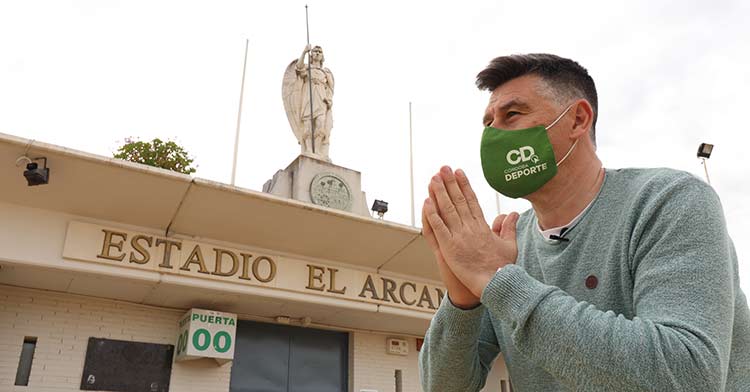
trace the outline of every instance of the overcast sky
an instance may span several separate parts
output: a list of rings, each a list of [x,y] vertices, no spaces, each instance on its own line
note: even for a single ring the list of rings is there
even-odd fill
[[[496,215],[495,194],[483,179],[479,157],[481,118],[489,95],[474,88],[474,77],[492,57],[511,53],[550,52],[579,61],[595,79],[599,93],[598,152],[606,167],[672,167],[705,177],[695,151],[702,141],[717,145],[708,166],[712,184],[721,197],[729,229],[739,255],[743,290],[750,293],[750,229],[741,223],[750,221],[750,169],[746,157],[749,142],[750,40],[750,1],[545,1],[451,1],[310,1],[311,43],[321,45],[336,81],[331,149],[332,162],[361,172],[370,205],[375,197],[390,202],[386,219],[410,225],[408,103],[413,101],[415,193],[417,213],[426,194],[426,183],[442,164],[463,168],[474,183],[489,221]],[[305,48],[305,1],[42,1],[0,0],[0,131],[110,157],[125,137],[174,139],[186,147],[199,167],[196,176],[229,183],[245,43],[250,39],[236,185],[256,190],[300,153],[284,112],[280,93],[283,70]],[[503,212],[528,209],[528,202],[501,198]]]

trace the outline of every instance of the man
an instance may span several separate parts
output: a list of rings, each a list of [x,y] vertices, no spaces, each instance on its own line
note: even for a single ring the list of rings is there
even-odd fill
[[[484,386],[491,363],[502,352],[516,391],[750,391],[750,312],[739,284],[737,258],[727,232],[719,199],[711,187],[690,174],[667,169],[604,169],[595,152],[597,97],[593,80],[578,62],[546,54],[497,57],[477,77],[478,87],[492,92],[485,114],[481,156],[485,177],[491,186],[507,196],[527,198],[534,208],[521,214],[499,215],[489,228],[465,174],[445,166],[431,180],[423,211],[423,234],[434,252],[447,295],[431,323],[419,358],[424,391],[478,391]]]

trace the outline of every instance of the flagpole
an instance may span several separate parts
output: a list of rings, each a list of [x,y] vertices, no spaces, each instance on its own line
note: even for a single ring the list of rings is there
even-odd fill
[[[312,87],[312,76],[311,65],[312,61],[310,52],[309,50],[307,54],[308,58],[308,80],[310,100],[310,117],[311,137],[312,151],[315,155],[315,137],[314,128],[315,130],[314,121],[315,121],[314,117]],[[309,26],[308,5],[305,5],[306,22],[307,40],[307,45],[310,45],[309,30]]]
[[[241,118],[243,102],[247,58],[248,53],[249,39],[246,39],[246,43],[242,77],[238,112],[237,121],[236,134],[234,146],[234,152],[232,168],[231,181],[231,185],[235,186],[236,172],[237,161],[238,153],[238,146],[240,131]]]
[[[413,141],[412,118],[412,102],[409,102],[409,141],[410,153],[409,157],[410,163],[410,191],[411,199],[410,197],[411,205],[411,224],[414,228],[415,224],[415,213],[414,190],[414,180],[413,157]]]
[[[496,199],[496,203],[497,215],[500,215],[501,211],[500,206],[500,197],[499,193],[495,192]]]

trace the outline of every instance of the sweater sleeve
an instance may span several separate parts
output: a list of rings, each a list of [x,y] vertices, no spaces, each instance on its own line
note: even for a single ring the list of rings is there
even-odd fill
[[[497,340],[485,307],[481,304],[475,308],[466,310],[455,307],[447,295],[432,320],[419,355],[419,365],[422,388],[424,392],[478,392],[485,384],[487,375],[493,361],[499,352]]]
[[[682,177],[667,186],[644,205],[631,237],[630,266],[634,282],[633,297],[635,316],[630,319],[609,311],[602,311],[585,302],[580,302],[558,288],[543,284],[515,265],[506,266],[495,275],[483,292],[481,301],[493,316],[512,325],[511,338],[519,351],[573,390],[662,391],[723,391],[729,363],[733,317],[732,254],[719,199],[711,188],[698,179]]]

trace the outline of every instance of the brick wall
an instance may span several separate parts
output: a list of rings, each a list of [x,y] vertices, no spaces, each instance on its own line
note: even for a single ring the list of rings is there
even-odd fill
[[[176,344],[177,322],[183,311],[157,308],[122,302],[47,291],[0,285],[0,391],[48,392],[79,391],[85,355],[89,337],[95,337],[164,344]],[[394,336],[351,332],[352,392],[369,389],[385,392],[395,392],[395,369],[402,370],[403,392],[420,391],[416,339],[408,337],[409,353],[406,357],[386,354],[386,339]],[[229,390],[231,362],[220,367],[210,358],[191,361],[173,363],[170,391],[221,392]],[[22,345],[26,336],[38,337],[28,387],[13,386]],[[489,377],[485,391],[499,391],[498,379],[507,378],[501,357]]]
[[[395,392],[395,369],[402,369],[403,391],[420,391],[418,368],[418,355],[415,338],[407,338],[410,353],[406,356],[386,354],[386,341],[389,336],[354,332],[353,337],[353,378],[354,392],[358,392],[362,389],[371,389],[380,392]],[[394,338],[402,338],[394,334]]]
[[[403,338],[396,335],[389,336],[352,332],[353,348],[352,352],[354,365],[353,374],[353,392],[358,392],[363,389],[369,389],[381,392],[395,392],[395,369],[402,369],[403,391],[408,392],[422,391],[420,384],[418,364],[418,355],[415,338],[405,338],[409,345],[409,352],[408,356],[391,355],[386,353],[386,340],[390,337]],[[500,380],[508,380],[507,372],[502,356],[498,357],[489,375],[483,392],[501,392]]]
[[[0,391],[39,392],[79,391],[85,355],[89,337],[95,337],[163,344],[175,344],[177,333],[177,320],[185,312],[136,305],[120,302],[39,290],[25,289],[0,285]],[[220,367],[211,359],[201,359],[194,361],[174,363],[170,383],[170,391],[228,391],[231,363]],[[38,338],[28,387],[13,386],[22,345],[25,336],[33,336]]]

